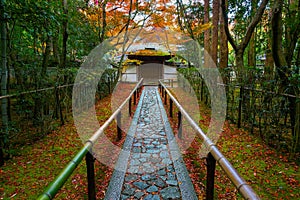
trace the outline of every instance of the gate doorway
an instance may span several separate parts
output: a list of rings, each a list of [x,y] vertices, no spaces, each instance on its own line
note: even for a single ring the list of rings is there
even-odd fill
[[[137,71],[138,76],[138,80],[140,80],[142,77],[144,80],[144,84],[147,85],[158,85],[158,81],[163,78],[163,64],[157,63],[149,63],[145,64],[138,66]]]
[[[121,81],[128,82],[137,82],[142,78],[144,78],[144,84],[147,85],[158,85],[158,80],[161,79],[169,79],[176,80],[177,78],[177,73],[176,66],[171,66],[165,65],[158,63],[148,63],[139,66],[135,65],[136,66],[130,66],[130,67],[126,69],[126,71],[122,73],[122,76]]]

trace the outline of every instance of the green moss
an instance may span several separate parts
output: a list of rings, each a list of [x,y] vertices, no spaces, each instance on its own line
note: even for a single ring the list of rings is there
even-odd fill
[[[166,56],[171,54],[169,52],[165,52],[160,50],[150,50],[146,49],[144,50],[140,50],[133,53],[131,53],[131,54],[143,56]]]

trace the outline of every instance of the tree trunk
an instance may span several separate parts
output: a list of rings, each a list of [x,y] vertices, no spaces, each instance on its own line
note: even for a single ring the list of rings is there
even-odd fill
[[[282,30],[282,12],[283,0],[275,0],[274,3],[272,10],[272,17],[271,21],[272,27],[272,53],[275,65],[276,65],[278,73],[281,79],[285,83],[287,83],[287,78],[284,72],[285,70],[279,68],[286,67],[287,67],[287,62],[286,62],[283,49],[281,48],[282,42],[283,31]]]
[[[62,24],[62,35],[63,39],[62,44],[62,53],[61,64],[61,68],[66,68],[67,49],[68,31],[68,7],[67,0],[62,0],[63,10],[63,19],[64,17]]]
[[[122,72],[123,70],[122,63],[124,59],[125,55],[125,53],[128,49],[125,50],[125,46],[126,42],[125,41],[122,47],[122,54],[118,67],[118,72],[117,74],[118,80],[121,76],[122,78]],[[124,26],[125,28],[124,41],[127,36],[129,28],[130,23],[132,19],[131,19],[133,4],[133,0],[130,0],[130,4],[128,16],[128,19],[125,26]],[[142,29],[139,29],[141,30],[137,33],[139,34]]]
[[[264,30],[261,29],[260,31],[266,31],[267,33],[267,47],[265,52],[266,58],[264,65],[264,79],[267,80],[273,80],[274,78],[274,61],[272,55],[272,46],[271,48],[272,40],[272,34],[270,30],[270,27],[268,27]]]
[[[209,62],[209,58],[208,55],[210,55],[210,29],[208,29],[204,31],[204,48],[207,53],[204,53],[204,66],[206,67],[210,67],[208,66],[207,66]],[[209,4],[209,0],[204,0],[204,22],[205,24],[209,23],[209,11],[210,9]]]
[[[182,8],[182,1],[176,0],[176,4],[177,4],[176,8],[177,14],[177,22],[179,26],[181,31],[184,33],[185,31],[184,25],[182,24],[184,24],[183,20],[182,11],[181,6]]]
[[[244,80],[245,84],[243,84],[252,87],[250,88],[255,87],[255,79],[254,74],[257,72],[253,69],[256,67],[256,57],[255,42],[256,44],[255,38],[256,32],[253,32],[252,36],[249,42],[248,57],[248,70],[245,70],[246,75],[246,79]],[[244,110],[244,116],[243,114],[244,121],[246,121],[250,124],[252,124],[253,118],[251,120],[252,114],[254,112],[253,108],[253,104],[251,100],[252,96],[251,97],[252,93],[249,91],[251,90],[246,90],[245,89],[243,98]]]
[[[225,32],[224,23],[224,19],[222,16],[222,9],[220,9],[220,57],[219,68],[222,70],[223,74],[224,83],[227,84],[228,82],[228,77],[229,79],[227,72],[226,74],[226,69],[228,66],[228,42],[227,37]],[[226,0],[226,6],[228,2]]]
[[[272,54],[274,62],[276,67],[276,71],[279,77],[280,81],[280,86],[279,90],[280,94],[285,92],[285,88],[287,87],[289,82],[288,77],[289,75],[287,63],[284,53],[284,49],[282,48],[283,40],[282,41],[283,33],[282,14],[283,0],[275,0],[274,3],[272,10],[271,24],[272,26]]]
[[[13,69],[12,64],[13,66],[12,51],[13,47],[12,42],[10,35],[11,31],[13,31],[10,27],[8,23],[6,25],[6,58],[6,64],[8,73],[7,84],[7,92],[9,95],[11,87],[10,78],[8,77],[12,76],[10,74],[11,69]],[[10,122],[12,121],[11,108],[11,98],[8,98],[8,105],[7,109],[8,121]]]
[[[102,7],[102,29],[99,40],[100,40],[100,44],[101,43],[103,42],[105,38],[106,26],[107,26],[106,19],[106,7],[107,1],[104,1]]]
[[[299,37],[300,28],[299,13],[298,13],[300,9],[300,1],[298,0],[298,2],[294,0],[290,0],[288,7],[290,13],[289,18],[289,20],[294,22],[294,23],[285,29],[287,33],[286,36],[286,40],[288,43],[288,45],[285,52],[286,58],[286,59],[288,66],[291,66],[293,60],[295,48],[296,48]]]
[[[297,66],[300,66],[300,49],[298,46],[296,59],[295,65]]]
[[[212,18],[213,24],[212,34],[211,49],[211,55],[212,59],[217,66],[218,66],[218,40],[219,22],[219,11],[220,9],[219,4],[219,0],[213,0],[213,20]]]
[[[47,69],[49,62],[50,53],[51,49],[50,43],[51,41],[51,36],[47,36],[46,45],[45,51],[43,57],[42,67],[41,72],[41,77],[42,79],[45,78],[45,77],[47,73]],[[40,81],[44,81],[42,80],[37,80]],[[42,85],[37,86],[39,87]]]
[[[255,67],[256,65],[256,51],[255,47],[256,49],[255,43],[256,45],[256,32],[254,31],[251,36],[251,38],[249,42],[248,60],[248,66],[251,67]],[[252,0],[251,3],[251,16],[254,16],[257,10],[257,2],[258,4],[257,0]]]
[[[2,70],[1,77],[1,95],[3,96],[7,95],[7,90],[8,86],[7,83],[8,79],[7,58],[7,51],[6,46],[7,48],[6,37],[7,34],[6,29],[6,25],[5,4],[6,4],[5,0],[1,0],[1,8],[0,6],[2,20],[1,21],[1,48],[2,54],[1,52],[2,61],[1,66]],[[7,98],[3,98],[1,102],[1,107],[2,125],[0,145],[0,166],[4,165],[4,156],[3,149],[5,141],[5,138],[8,137],[8,112],[7,114],[8,106],[8,100]]]
[[[54,37],[52,37],[52,43],[53,53],[54,59],[56,63],[59,67],[60,61],[59,46],[59,41],[58,39],[59,31],[58,29]]]
[[[253,33],[249,43],[248,59],[248,66],[251,67],[255,67],[256,65],[256,59],[255,44],[256,43],[255,38],[256,33],[254,31]]]
[[[239,83],[243,85],[244,83],[244,82],[246,75],[244,65],[244,59],[243,61],[244,55],[244,49],[240,48],[238,48],[235,53],[236,67],[236,75],[238,79]]]
[[[264,75],[266,80],[272,80],[274,77],[274,63],[272,55],[271,49],[267,49],[266,52],[266,58],[264,70]]]

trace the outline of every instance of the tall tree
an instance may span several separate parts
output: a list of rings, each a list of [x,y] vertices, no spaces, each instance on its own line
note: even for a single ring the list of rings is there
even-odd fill
[[[287,62],[284,55],[285,55],[284,52],[283,48],[281,48],[283,36],[282,13],[283,0],[275,0],[274,3],[272,10],[272,17],[271,21],[272,25],[272,39],[273,37],[272,44],[272,51],[273,57],[275,64],[277,67],[280,77],[284,83],[285,84],[287,84],[287,78],[288,78],[285,74],[284,70],[280,69],[287,66]]]
[[[102,26],[99,36],[99,42],[102,43],[104,41],[106,32],[106,28],[107,24],[106,19],[106,10],[107,0],[105,0],[104,2],[103,0],[102,7]]]
[[[62,51],[61,64],[61,68],[65,68],[66,67],[67,51],[68,32],[68,1],[66,0],[62,0],[63,13],[62,28]]]
[[[285,36],[287,45],[285,49],[285,53],[288,67],[289,65],[291,67],[294,56],[296,45],[298,41],[300,34],[300,13],[299,15],[300,7],[300,1],[292,0],[288,1],[287,0],[287,5],[283,7],[287,7],[286,16],[287,20],[286,21]]]
[[[300,18],[299,13],[292,17],[297,17],[293,21],[292,26],[288,24],[284,24],[286,25],[285,29],[289,29],[290,33],[286,33],[285,44],[284,46],[283,37],[283,16],[284,0],[275,0],[273,5],[272,12],[271,22],[272,28],[272,53],[278,76],[279,76],[280,82],[279,92],[285,92],[294,95],[299,95],[300,91],[299,82],[297,79],[293,85],[293,71],[291,68],[292,61],[296,45],[299,38],[300,24]],[[296,119],[299,118],[300,113],[296,113],[300,111],[299,110],[300,103],[296,101],[296,98],[288,97],[289,105],[291,122],[293,135],[296,139],[296,145],[299,145],[300,130],[299,121],[297,123]],[[296,4],[293,0],[293,3],[297,10],[299,10],[300,2]],[[296,69],[296,73],[299,73],[299,69]]]
[[[220,7],[220,57],[219,68],[222,69],[225,74],[226,71],[227,66],[228,68],[228,45],[227,34],[226,36],[225,30],[224,19],[222,14],[222,10]],[[224,77],[224,82],[227,83],[227,75],[226,73]],[[228,3],[227,1],[229,0],[226,0],[226,8]]]
[[[262,26],[267,27],[262,30],[261,28],[260,32],[265,31],[266,33],[266,38],[267,42],[265,50],[266,59],[265,61],[264,72],[264,76],[265,80],[273,80],[274,76],[274,61],[273,59],[271,47],[272,43],[272,38],[271,28],[269,24],[262,24]],[[270,21],[269,18],[268,21]]]
[[[289,82],[289,77],[291,72],[290,67],[291,69],[292,62],[296,47],[299,38],[300,26],[300,14],[298,13],[300,6],[300,2],[298,3],[294,1],[289,5],[284,5],[284,0],[275,0],[273,5],[272,12],[271,22],[272,30],[272,53],[277,72],[279,76],[283,86],[287,86]],[[288,6],[291,13],[293,8],[295,12],[293,16],[290,16],[290,13],[285,13],[286,17],[284,25],[283,22],[283,7]],[[284,36],[283,35],[283,29],[288,30],[285,34],[285,41],[283,41]]]
[[[211,30],[209,29],[208,29],[204,31],[204,49],[206,50],[207,54],[205,53],[204,56],[204,65],[205,65],[209,63],[208,59],[209,59],[207,55],[208,54],[209,55],[211,51],[211,42],[210,38],[211,34]],[[206,24],[210,22],[209,15],[210,8],[209,4],[209,0],[204,0],[204,23]],[[207,65],[206,67],[208,67]]]
[[[217,66],[218,66],[218,46],[219,38],[218,40],[219,22],[219,10],[220,12],[219,0],[213,0],[213,11],[212,26],[213,24],[212,32],[211,49],[211,55],[212,59]]]
[[[256,38],[256,33],[257,32],[253,31],[251,38],[249,42],[248,59],[248,66],[252,67],[256,66],[256,55],[255,46],[256,40],[255,42]],[[257,9],[257,2],[258,4],[257,0],[252,0],[251,3],[251,16],[255,16],[254,15]]]
[[[7,86],[8,78],[7,57],[7,53],[6,46],[7,48],[6,37],[7,33],[6,32],[6,15],[5,4],[6,4],[5,0],[1,0],[0,10],[1,12],[1,56],[2,60],[1,65],[2,70],[1,77],[1,95],[3,96],[7,95],[7,91],[8,85]],[[0,165],[1,167],[4,163],[4,159],[3,146],[5,141],[5,137],[9,136],[8,135],[8,102],[7,98],[3,98],[1,101],[1,107],[2,125],[0,145]]]

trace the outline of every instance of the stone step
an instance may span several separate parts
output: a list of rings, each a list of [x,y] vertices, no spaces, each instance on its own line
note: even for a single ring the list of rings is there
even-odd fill
[[[158,91],[157,87],[151,86],[146,86],[143,91],[124,144],[123,149],[128,150],[121,153],[104,199],[114,200],[119,199],[142,199],[146,200],[165,199],[197,199],[195,192],[179,150],[160,97]]]

